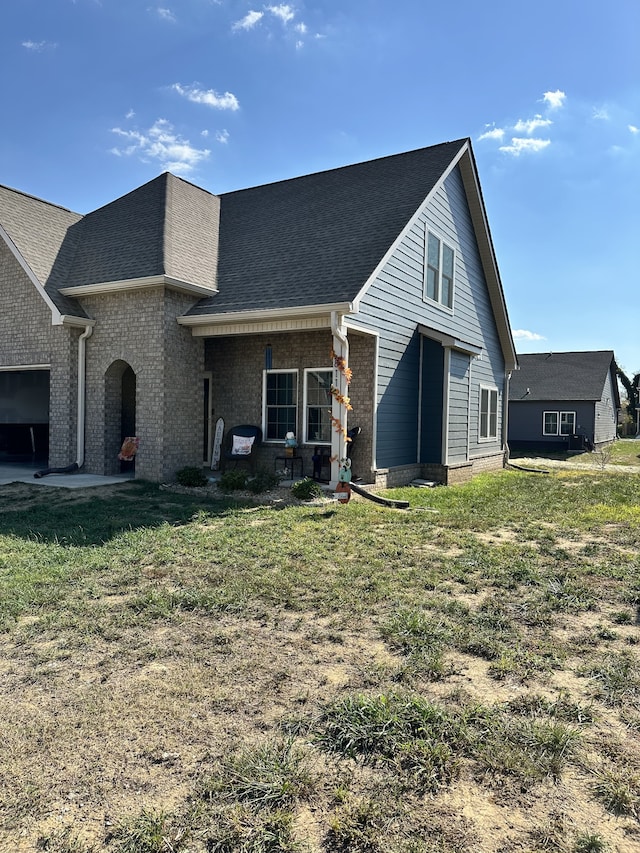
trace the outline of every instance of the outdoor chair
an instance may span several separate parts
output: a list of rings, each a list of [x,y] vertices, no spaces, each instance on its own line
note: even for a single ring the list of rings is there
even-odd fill
[[[246,462],[249,466],[251,473],[255,473],[256,450],[262,442],[262,428],[252,425],[240,425],[232,428],[227,433],[223,458],[223,469],[227,469],[229,463],[235,463]]]

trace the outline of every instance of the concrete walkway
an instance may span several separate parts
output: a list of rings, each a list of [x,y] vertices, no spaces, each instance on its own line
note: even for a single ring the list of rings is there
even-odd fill
[[[18,482],[33,485],[72,489],[91,488],[107,485],[119,484],[133,480],[133,474],[124,474],[112,476],[103,476],[79,472],[68,474],[51,474],[41,478],[35,478],[33,473],[46,469],[46,465],[41,464],[22,463],[18,464],[0,463],[0,486]]]

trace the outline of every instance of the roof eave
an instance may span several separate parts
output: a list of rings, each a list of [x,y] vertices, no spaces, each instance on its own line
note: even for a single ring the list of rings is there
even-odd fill
[[[177,322],[182,325],[194,327],[209,325],[226,325],[236,323],[250,323],[284,319],[302,319],[310,317],[330,316],[333,311],[343,315],[355,313],[354,302],[340,302],[312,305],[294,306],[271,309],[256,309],[241,311],[218,312],[205,314],[183,315],[177,318]]]
[[[90,284],[59,288],[59,292],[65,296],[78,298],[85,296],[99,295],[116,292],[122,292],[153,287],[166,287],[170,289],[198,297],[211,296],[217,292],[216,288],[192,283],[164,275],[155,275],[123,280],[108,281]]]

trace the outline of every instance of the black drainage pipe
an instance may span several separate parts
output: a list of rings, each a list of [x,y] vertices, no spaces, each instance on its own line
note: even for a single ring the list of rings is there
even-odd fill
[[[77,462],[65,467],[50,468],[35,472],[33,476],[37,479],[44,477],[51,474],[66,474],[76,472],[79,468]]]

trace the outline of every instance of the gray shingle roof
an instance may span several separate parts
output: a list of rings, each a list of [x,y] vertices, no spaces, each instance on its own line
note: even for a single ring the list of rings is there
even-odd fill
[[[216,278],[219,199],[215,196],[167,172],[136,190],[84,216],[0,185],[0,222],[16,247],[61,313],[81,317],[87,316],[77,300],[60,294],[59,288],[165,275],[182,281],[214,288]]]
[[[444,173],[467,140],[459,140],[388,157],[221,195],[220,234],[220,259],[218,269],[218,294],[202,300],[188,312],[193,315],[291,307],[353,301],[379,262]]]
[[[519,370],[514,372],[511,379],[509,391],[509,402],[528,401],[596,401],[601,399],[609,371],[615,363],[613,350],[599,351],[518,354]]]
[[[76,300],[68,298],[57,292],[57,288],[49,283],[50,278],[63,278],[73,253],[69,231],[82,219],[81,215],[4,186],[0,186],[0,223],[39,282],[44,286],[55,305],[62,314],[85,317],[85,313]],[[67,239],[67,246],[62,256],[61,249]]]

